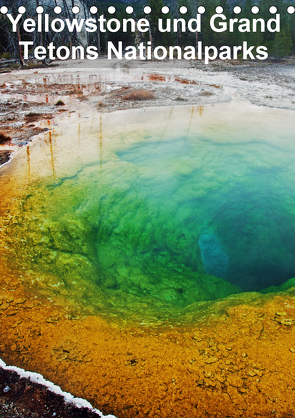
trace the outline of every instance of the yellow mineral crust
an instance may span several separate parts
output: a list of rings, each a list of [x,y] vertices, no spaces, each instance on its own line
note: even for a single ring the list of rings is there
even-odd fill
[[[157,325],[146,327],[121,321],[108,322],[97,315],[86,315],[72,306],[65,300],[60,299],[53,302],[26,291],[20,282],[20,277],[2,271],[1,278],[0,311],[1,317],[1,356],[5,362],[40,373],[76,396],[83,397],[105,413],[112,413],[119,417],[171,417],[238,416],[245,417],[264,416],[288,416],[294,408],[295,370],[295,321],[294,314],[295,304],[291,295],[271,295],[252,306],[245,305],[230,306],[213,319],[208,318],[189,326],[172,327]]]

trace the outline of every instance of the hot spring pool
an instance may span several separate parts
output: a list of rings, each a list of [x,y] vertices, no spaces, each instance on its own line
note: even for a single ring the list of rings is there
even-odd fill
[[[81,116],[70,115],[67,125],[55,128],[21,152],[11,165],[4,168],[0,177],[2,193],[8,188],[7,179],[16,184],[18,198],[14,202],[14,209],[4,213],[4,247],[8,248],[7,259],[12,269],[20,272],[27,287],[39,289],[51,296],[61,295],[99,311],[115,309],[119,312],[140,306],[143,314],[152,305],[157,309],[182,308],[194,303],[218,299],[242,292],[275,290],[295,276],[295,141],[293,112],[259,108],[243,103],[234,103],[204,107],[184,107],[134,110],[110,114]]]

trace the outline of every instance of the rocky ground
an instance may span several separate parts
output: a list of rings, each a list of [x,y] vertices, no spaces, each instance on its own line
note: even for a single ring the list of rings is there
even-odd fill
[[[82,418],[99,418],[98,414],[93,412],[87,408],[79,408],[70,403],[66,403],[64,398],[60,395],[53,393],[44,386],[33,382],[29,378],[20,377],[18,373],[0,368],[0,416],[12,418],[39,418],[44,417],[69,418],[73,417]]]

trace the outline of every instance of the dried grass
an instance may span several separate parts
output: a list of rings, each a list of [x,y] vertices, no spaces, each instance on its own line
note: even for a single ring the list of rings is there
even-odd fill
[[[133,91],[122,97],[123,100],[137,101],[152,100],[156,98],[155,94],[153,92],[145,90],[141,89],[143,90],[137,90]]]
[[[25,118],[41,117],[43,114],[41,113],[31,112],[27,114],[26,113]]]
[[[203,91],[203,92],[199,94],[202,96],[211,96],[214,94],[212,92],[208,91]]]

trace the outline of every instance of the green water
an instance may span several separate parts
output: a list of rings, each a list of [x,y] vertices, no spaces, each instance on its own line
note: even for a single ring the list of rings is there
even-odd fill
[[[57,294],[70,293],[78,301],[101,308],[107,304],[126,307],[141,299],[159,306],[163,304],[184,307],[196,302],[213,300],[244,291],[258,291],[273,286],[279,286],[295,275],[295,148],[291,112],[224,105],[204,109],[180,108],[125,112],[125,119],[117,114],[89,120],[80,121],[77,146],[75,126],[68,127],[68,133],[57,132],[53,139],[57,155],[54,175],[45,175],[30,187],[21,203],[15,222],[8,227],[8,235],[14,239],[13,252],[15,265],[30,275],[30,281]]]

